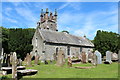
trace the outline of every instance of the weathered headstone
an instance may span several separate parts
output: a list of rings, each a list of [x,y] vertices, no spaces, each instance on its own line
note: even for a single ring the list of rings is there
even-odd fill
[[[117,61],[118,59],[118,54],[114,53],[112,53],[112,59],[113,61]]]
[[[101,54],[97,49],[94,53],[97,57],[97,64],[102,64],[102,61]]]
[[[20,57],[18,60],[18,65],[21,66],[22,66],[22,59]]]
[[[90,62],[90,64],[93,60],[93,54],[90,50],[88,53],[88,62]]]
[[[112,62],[111,60],[112,56],[112,52],[108,51],[106,51],[106,62],[109,62],[110,65]]]
[[[28,53],[27,52],[26,61],[27,66],[31,67],[32,66],[31,61],[31,55]]]
[[[6,62],[8,67],[10,67],[10,54],[7,54],[7,57]]]
[[[16,79],[17,80],[17,59],[16,52],[13,53],[12,66],[12,78]]]
[[[57,56],[55,52],[53,55],[55,62],[57,60]]]
[[[2,62],[3,64],[2,60],[3,62],[3,48],[2,48],[0,56],[0,69],[2,66]]]
[[[70,57],[68,57],[68,67],[72,67],[72,61]]]
[[[34,64],[38,65],[39,58],[40,57],[36,55],[35,57],[35,61]]]
[[[96,66],[97,66],[97,55],[93,53],[92,62],[93,65]]]
[[[86,57],[87,57],[85,52],[83,52],[81,53],[82,57],[82,63],[86,63]]]
[[[118,52],[118,61],[120,64],[120,49]]]
[[[57,63],[55,63],[59,66],[63,66],[65,62],[64,58],[64,54],[63,50],[60,49],[58,52]]]
[[[41,56],[41,62],[44,63],[46,59],[45,53],[42,53]]]

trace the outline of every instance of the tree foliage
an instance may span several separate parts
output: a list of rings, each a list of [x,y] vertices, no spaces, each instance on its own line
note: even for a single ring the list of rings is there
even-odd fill
[[[64,32],[65,32],[69,34],[69,32],[65,30],[61,31]]]
[[[110,51],[114,52],[118,52],[118,39],[119,35],[115,33],[111,32],[104,31],[98,30],[93,42],[95,46],[95,49],[100,51],[101,52],[103,56],[105,56],[105,52],[109,50]]]
[[[32,29],[28,28],[29,29],[15,28],[17,29],[13,28],[7,29],[2,27],[2,36],[3,34],[2,39],[2,47],[3,47],[5,52],[8,53],[13,52],[17,52],[18,59],[19,58],[25,59],[24,58],[26,55],[26,53],[30,53],[31,52],[33,47],[32,44],[32,38],[34,34],[35,30],[36,29]]]

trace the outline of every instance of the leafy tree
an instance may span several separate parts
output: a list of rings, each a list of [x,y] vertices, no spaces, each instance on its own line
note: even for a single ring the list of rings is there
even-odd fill
[[[69,32],[65,30],[61,31],[64,32],[65,32],[69,34]]]
[[[111,32],[104,31],[98,30],[93,42],[94,42],[95,48],[95,49],[100,51],[101,52],[103,56],[105,56],[105,52],[109,50],[110,51],[114,52],[118,52],[118,37],[119,35],[115,33]]]
[[[19,28],[14,29],[16,28],[9,28],[11,29],[3,28],[2,26],[2,45],[3,43],[2,47],[3,47],[5,52],[8,53],[13,52],[17,52],[18,59],[19,58],[25,59],[24,58],[26,55],[26,53],[30,53],[31,52],[33,48],[32,43],[32,38],[34,34],[35,30],[36,29],[29,28],[25,29]]]

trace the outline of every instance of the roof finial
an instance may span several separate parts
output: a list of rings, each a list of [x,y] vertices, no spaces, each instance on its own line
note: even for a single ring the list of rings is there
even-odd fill
[[[86,35],[84,34],[85,39],[86,37]]]
[[[57,9],[55,9],[55,16],[57,16]]]
[[[48,13],[48,8],[46,8],[46,13]]]
[[[43,9],[41,9],[41,16],[43,16]]]

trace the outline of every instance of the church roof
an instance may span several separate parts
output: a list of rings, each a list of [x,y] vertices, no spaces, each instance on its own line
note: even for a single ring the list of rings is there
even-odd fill
[[[53,31],[47,30],[41,30],[39,29],[40,34],[44,40],[45,42],[56,43],[67,44],[72,45],[85,46],[94,47],[94,44],[89,40],[84,37],[77,36],[62,32]]]

